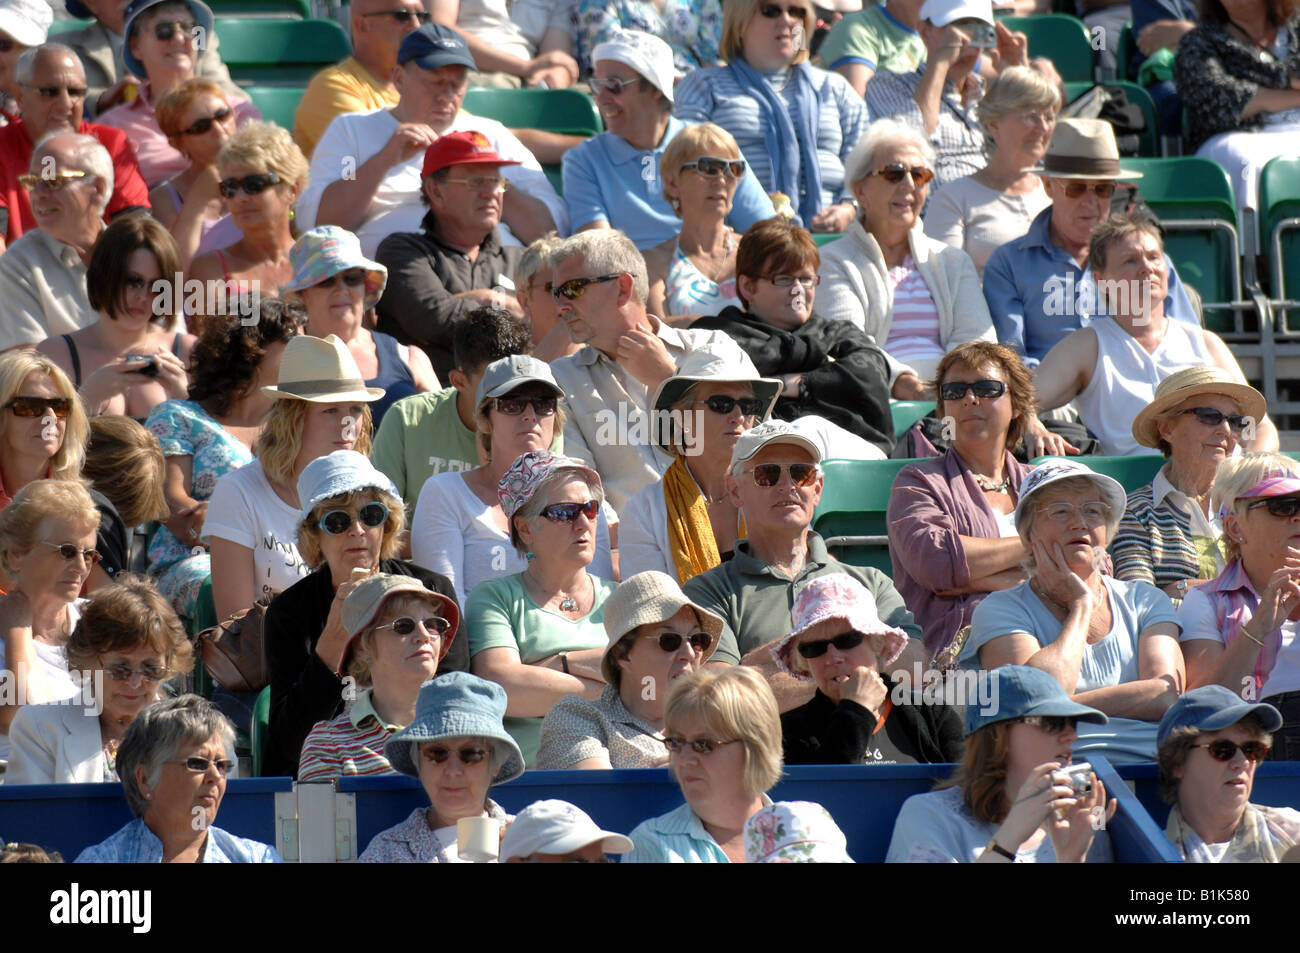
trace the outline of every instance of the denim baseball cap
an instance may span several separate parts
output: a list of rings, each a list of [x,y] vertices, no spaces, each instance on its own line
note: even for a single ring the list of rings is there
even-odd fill
[[[421,69],[430,70],[452,65],[462,65],[474,71],[477,67],[465,41],[455,30],[437,23],[427,23],[405,37],[399,48],[397,61],[400,66],[414,60]]]
[[[995,680],[996,691],[990,694],[996,701],[990,710],[976,704],[968,705],[966,712],[967,734],[991,724],[1029,716],[1067,717],[1098,724],[1106,724],[1109,719],[1103,712],[1073,701],[1053,676],[1040,669],[1029,666],[1004,666],[991,670],[981,672],[979,676]]]
[[[1268,703],[1248,703],[1229,689],[1220,685],[1207,685],[1184,693],[1165,713],[1158,727],[1157,746],[1161,746],[1176,728],[1191,727],[1203,732],[1216,732],[1228,727],[1250,714],[1256,714],[1266,731],[1275,731],[1281,727],[1283,719],[1278,709]]]

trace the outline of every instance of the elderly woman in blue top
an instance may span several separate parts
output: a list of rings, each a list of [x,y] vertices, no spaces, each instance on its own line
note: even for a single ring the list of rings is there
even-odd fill
[[[821,232],[842,233],[854,219],[853,192],[845,178],[844,163],[869,122],[866,105],[842,76],[811,67],[806,61],[815,20],[812,5],[781,5],[763,0],[729,0],[725,8],[721,54],[728,66],[695,70],[677,87],[677,118],[693,122],[712,121],[731,132],[766,192],[785,194],[806,228]]]
[[[672,115],[676,75],[671,48],[662,40],[645,32],[629,30],[595,48],[594,74],[589,83],[607,130],[567,151],[562,161],[563,193],[573,231],[598,228],[619,228],[642,250],[670,241],[682,226],[665,196],[658,172],[666,147],[687,125]],[[775,213],[771,202],[755,177],[747,172],[740,180],[727,221],[738,233]]]
[[[213,826],[226,789],[226,777],[234,768],[234,732],[228,721],[207,700],[188,694],[155,703],[142,711],[131,724],[118,752],[117,767],[127,801],[136,819],[105,841],[83,851],[75,862],[144,863],[261,863],[282,861],[275,849],[265,844],[236,836]]]
[[[707,668],[678,679],[669,692],[664,713],[664,742],[669,752],[669,768],[681,787],[686,803],[670,813],[642,822],[631,833],[635,849],[625,857],[623,863],[740,863],[745,861],[744,827],[747,819],[772,802],[764,793],[780,779],[782,764],[782,733],[776,699],[764,678],[753,667]]]
[[[1089,771],[1090,792],[1079,797],[1061,770],[1071,764],[1071,748],[1078,722],[1107,723],[1106,714],[1072,700],[1053,677],[1039,669],[1025,666],[1008,666],[980,676],[987,681],[987,706],[972,698],[966,709],[967,736],[964,759],[951,780],[936,791],[911,797],[901,806],[885,861],[920,863],[1080,862],[1113,860],[1108,835],[1096,836],[1117,807],[1113,799],[1107,805],[1104,785]]]
[[[1050,673],[1070,696],[1111,716],[1108,727],[1087,730],[1080,736],[1076,752],[1099,751],[1113,761],[1148,761],[1155,756],[1156,723],[1185,688],[1184,659],[1177,640],[1179,630],[1169,598],[1148,583],[1119,581],[1106,573],[1106,547],[1124,511],[1126,497],[1119,483],[1072,460],[1051,461],[1038,466],[1024,479],[1014,514],[1015,526],[1029,554],[1029,581],[986,597],[976,609],[960,661],[969,666],[991,669],[1006,665],[1029,665]]]

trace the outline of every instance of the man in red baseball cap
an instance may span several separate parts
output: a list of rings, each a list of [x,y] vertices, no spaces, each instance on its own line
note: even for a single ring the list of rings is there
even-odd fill
[[[377,259],[389,269],[389,283],[378,305],[378,328],[405,343],[415,343],[426,350],[443,380],[452,366],[452,333],[455,322],[476,308],[496,305],[522,318],[511,278],[522,254],[522,248],[502,246],[498,232],[508,180],[500,174],[503,166],[520,164],[500,156],[484,133],[469,130],[447,133],[426,149],[421,175],[421,200],[428,208],[419,232],[400,232],[389,235],[378,246]]]

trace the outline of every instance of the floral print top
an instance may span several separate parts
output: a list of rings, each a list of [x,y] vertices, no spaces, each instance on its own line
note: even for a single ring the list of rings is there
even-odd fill
[[[584,76],[592,71],[591,53],[597,45],[612,39],[621,30],[638,30],[657,36],[667,42],[673,51],[675,67],[681,75],[697,68],[712,66],[718,64],[722,21],[721,3],[717,0],[666,0],[661,10],[653,0],[577,0],[573,14],[579,68]]]

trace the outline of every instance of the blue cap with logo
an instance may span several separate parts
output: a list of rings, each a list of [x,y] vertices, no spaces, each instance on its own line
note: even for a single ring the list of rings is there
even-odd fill
[[[1250,714],[1256,714],[1266,731],[1275,731],[1282,726],[1283,719],[1278,709],[1268,703],[1248,703],[1229,689],[1220,685],[1207,685],[1185,693],[1167,709],[1158,727],[1157,746],[1161,746],[1176,728],[1191,727],[1203,732],[1216,732],[1231,726]]]
[[[431,70],[446,66],[462,65],[472,70],[478,68],[463,37],[453,29],[436,23],[427,23],[406,36],[400,44],[397,61],[402,66],[414,60],[421,69]]]
[[[973,702],[966,707],[966,722],[968,734],[988,725],[1028,716],[1067,717],[1098,724],[1106,724],[1109,719],[1103,712],[1073,701],[1053,676],[1041,669],[1029,666],[1008,666],[979,672],[980,677],[995,681],[990,696],[993,702],[992,706],[982,706]]]

